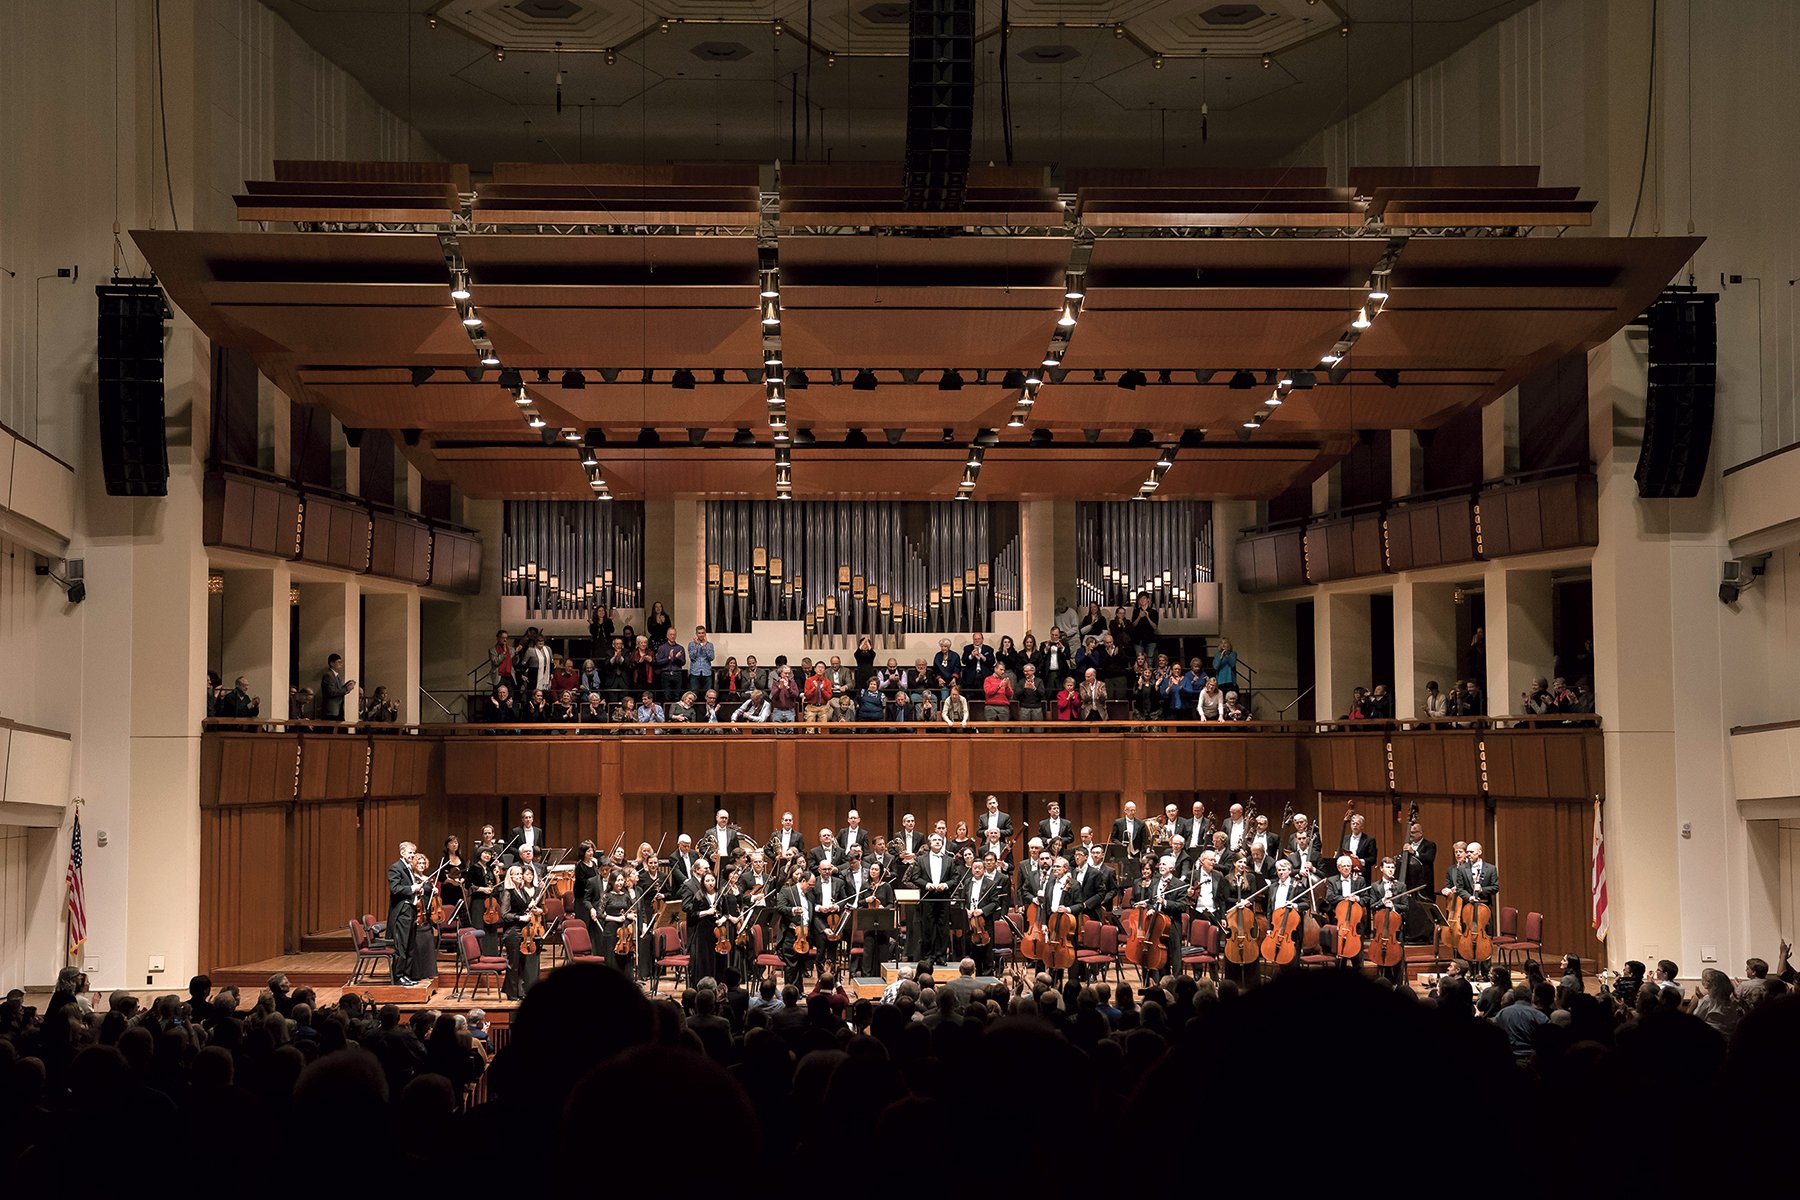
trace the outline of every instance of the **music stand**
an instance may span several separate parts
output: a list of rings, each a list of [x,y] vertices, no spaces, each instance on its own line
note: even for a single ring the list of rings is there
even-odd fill
[[[1115,842],[1108,843],[1103,857],[1105,862],[1116,869],[1125,865],[1136,861],[1127,845]]]

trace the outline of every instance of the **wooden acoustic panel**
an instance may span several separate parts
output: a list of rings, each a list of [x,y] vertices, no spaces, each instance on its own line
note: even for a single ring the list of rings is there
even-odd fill
[[[368,512],[351,502],[310,494],[303,499],[302,533],[298,560],[360,573],[368,570],[371,517]]]
[[[335,800],[359,798],[365,794],[370,748],[368,737],[320,735],[301,738],[298,800],[306,801]]]
[[[300,502],[298,493],[274,483],[231,474],[209,473],[205,478],[203,530],[204,544],[287,558],[294,556]]]
[[[1598,545],[1597,482],[1587,475],[1559,475],[1540,479],[1485,487],[1480,498],[1480,524],[1483,558]]]
[[[430,583],[431,531],[423,522],[406,515],[376,511],[371,514],[368,573],[421,585]]]
[[[431,533],[430,570],[427,582],[437,588],[470,593],[479,592],[482,557],[482,545],[479,538],[465,533],[435,527]]]
[[[201,815],[200,913],[200,961],[202,970],[279,956],[288,950],[286,922],[291,907],[282,866],[289,858],[285,808],[273,806],[211,808]]]
[[[1465,493],[1437,500],[1395,505],[1387,511],[1386,542],[1390,568],[1396,572],[1476,560],[1472,498]]]
[[[1244,535],[1238,541],[1235,552],[1239,591],[1253,593],[1302,586],[1307,583],[1305,531],[1296,527]]]
[[[1387,570],[1384,546],[1383,518],[1379,512],[1364,512],[1337,519],[1315,521],[1305,530],[1306,568],[1311,582],[1318,582],[1380,574]]]
[[[201,803],[203,808],[275,804],[284,804],[294,800],[300,738],[294,734],[234,734],[219,732],[203,736]]]

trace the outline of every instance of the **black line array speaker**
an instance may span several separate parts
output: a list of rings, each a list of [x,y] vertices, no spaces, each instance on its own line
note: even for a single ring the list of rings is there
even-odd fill
[[[906,207],[922,211],[956,211],[964,207],[971,154],[975,73],[975,0],[911,0],[906,136],[904,162]]]
[[[119,278],[96,288],[98,299],[98,400],[102,461],[107,494],[123,496],[166,496],[169,473],[165,427],[164,382],[164,324],[173,315],[155,279]]]
[[[1649,360],[1646,414],[1641,449],[1634,476],[1642,498],[1689,498],[1697,495],[1705,477],[1712,436],[1716,377],[1716,294],[1670,287],[1650,307],[1642,319],[1649,329]]]

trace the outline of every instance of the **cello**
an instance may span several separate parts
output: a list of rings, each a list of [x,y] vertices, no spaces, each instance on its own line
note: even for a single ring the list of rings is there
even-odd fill
[[[1462,899],[1460,904],[1461,926],[1457,941],[1458,951],[1464,959],[1470,962],[1484,962],[1492,958],[1492,936],[1487,930],[1492,914],[1491,906],[1478,899]]]
[[[1074,964],[1077,951],[1075,940],[1076,934],[1076,918],[1072,913],[1059,911],[1048,914],[1042,927],[1043,933],[1040,942],[1040,958],[1047,970],[1066,969]]]
[[[1261,956],[1259,918],[1253,903],[1270,886],[1265,884],[1262,888],[1233,906],[1226,916],[1227,940],[1223,951],[1227,961],[1241,967],[1256,963]]]
[[[1362,951],[1363,939],[1359,931],[1361,923],[1366,913],[1366,907],[1357,897],[1370,890],[1366,886],[1361,891],[1340,899],[1335,903],[1334,912],[1336,921],[1335,954],[1341,960],[1352,960]]]
[[[1022,931],[1018,938],[1017,953],[1020,960],[1039,960],[1042,956],[1036,903],[1032,902],[1020,913],[1017,909],[1009,916],[1016,928],[1022,926]]]
[[[1270,914],[1268,931],[1264,935],[1260,949],[1262,958],[1280,967],[1293,964],[1298,952],[1298,946],[1294,935],[1301,930],[1302,918],[1299,909],[1291,903],[1275,910]]]
[[[1397,908],[1378,907],[1372,919],[1369,942],[1371,962],[1379,968],[1392,968],[1401,965],[1404,959],[1403,922],[1401,914]],[[1402,898],[1428,887],[1429,883],[1419,885],[1395,898]]]
[[[1140,968],[1147,975],[1166,966],[1168,958],[1167,940],[1171,919],[1161,908],[1162,900],[1140,900],[1120,917],[1120,926],[1127,939],[1122,951],[1124,958]],[[1189,886],[1182,884],[1165,892],[1163,899]]]

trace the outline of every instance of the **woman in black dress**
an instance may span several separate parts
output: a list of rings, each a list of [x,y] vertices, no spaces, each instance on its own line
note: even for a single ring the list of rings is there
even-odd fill
[[[625,893],[630,898],[633,914],[637,921],[636,977],[642,983],[649,984],[655,974],[656,949],[654,927],[660,914],[660,902],[657,884],[659,869],[653,851],[645,842],[640,849],[640,866],[628,867],[625,873]]]
[[[955,830],[955,835],[946,842],[946,849],[954,858],[961,859],[966,851],[974,850],[977,846],[977,842],[969,834],[967,821],[958,821]]]
[[[725,897],[711,868],[701,868],[698,882],[684,903],[688,926],[688,951],[692,979],[716,975],[718,959],[715,950],[717,920],[724,915]]]
[[[482,953],[489,955],[499,953],[500,919],[503,903],[504,877],[493,846],[484,846],[478,853],[476,861],[470,864],[465,880],[468,902],[468,915],[465,922],[482,928]],[[490,899],[495,901],[491,909],[488,903]]]
[[[572,894],[576,916],[588,927],[593,946],[598,952],[604,931],[598,920],[598,910],[606,888],[602,873],[602,862],[598,857],[594,842],[585,838],[577,847],[578,859],[574,869]]]
[[[508,999],[520,1000],[537,983],[539,975],[539,953],[525,954],[522,949],[523,931],[530,918],[535,896],[525,885],[523,873],[517,865],[507,869],[502,905],[503,942],[508,963],[503,990]]]
[[[853,656],[856,664],[855,673],[855,681],[858,691],[866,686],[868,681],[874,674],[875,649],[870,635],[864,634],[859,639]]]
[[[441,862],[440,890],[446,916],[453,927],[471,923],[465,906],[460,913],[457,908],[465,903],[465,874],[467,865],[460,853],[460,839],[455,835],[450,835],[445,838]]]
[[[672,627],[672,619],[660,601],[655,601],[646,619],[646,634],[652,647],[663,644],[666,640],[668,630]]]
[[[431,891],[428,885],[417,919],[405,973],[412,979],[422,981],[433,979],[437,973],[438,927],[429,922]],[[431,878],[433,873],[427,855],[421,852],[415,854],[412,863],[415,873],[422,878]],[[449,909],[446,904],[444,914],[447,919]]]
[[[599,933],[595,942],[596,949],[609,964],[629,976],[633,973],[633,961],[636,956],[636,938],[630,938],[628,952],[622,955],[617,952],[619,930],[630,927],[635,899],[626,890],[626,874],[622,871],[615,870],[610,874],[599,912]]]

